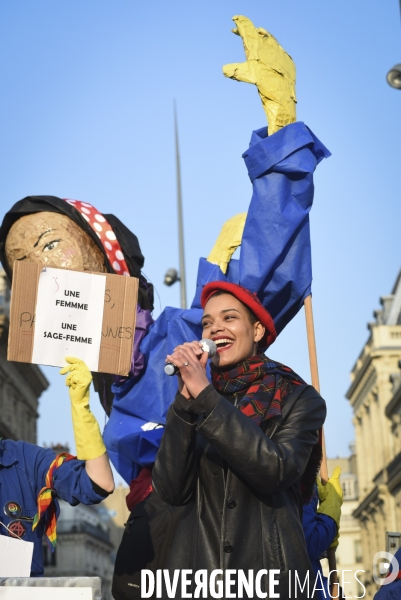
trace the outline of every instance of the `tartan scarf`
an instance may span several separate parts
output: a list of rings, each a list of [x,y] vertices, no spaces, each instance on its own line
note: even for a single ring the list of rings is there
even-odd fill
[[[45,513],[46,513],[46,526],[45,530],[46,540],[52,552],[55,550],[57,536],[56,532],[57,514],[57,508],[53,497],[55,494],[53,483],[54,472],[64,461],[68,461],[77,458],[67,453],[61,453],[52,461],[45,478],[45,485],[40,491],[37,498],[38,511],[34,518],[32,530],[35,530]]]
[[[220,370],[211,363],[211,377],[214,388],[223,396],[230,396],[237,400],[237,406],[240,411],[259,425],[263,422],[276,416],[282,416],[282,406],[288,396],[296,386],[305,384],[304,380],[288,367],[272,360],[260,353],[226,371]],[[322,448],[321,433],[319,433],[319,441],[313,448],[309,461],[301,480],[301,490],[303,503],[307,503],[311,499],[317,473],[320,467],[322,455]]]
[[[284,400],[296,385],[306,384],[294,371],[282,364],[271,360],[263,354],[258,354],[227,371],[220,370],[211,364],[212,383],[216,390],[223,395],[228,395],[241,398],[237,404],[239,410],[258,424],[265,420],[281,414],[281,407]]]

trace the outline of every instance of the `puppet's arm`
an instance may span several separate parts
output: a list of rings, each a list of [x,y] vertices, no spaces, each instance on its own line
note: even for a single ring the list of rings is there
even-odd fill
[[[246,219],[247,213],[239,213],[224,223],[223,227],[215,244],[207,259],[208,262],[218,265],[223,273],[227,272],[228,265],[234,252],[241,243],[244,228]]]
[[[227,64],[222,68],[225,76],[236,80],[256,84],[268,122],[270,135],[287,125],[296,121],[295,65],[292,59],[272,35],[262,28],[255,28],[252,22],[246,16],[233,16],[236,27],[233,32],[242,38],[247,62]]]
[[[71,403],[72,417],[76,447],[77,458],[87,461],[85,467],[88,475],[93,482],[107,492],[112,492],[114,488],[114,481],[105,447],[98,424],[89,406],[89,389],[92,379],[92,375],[84,362],[76,358],[67,357],[66,361],[70,364],[59,371],[63,374],[67,374],[66,384],[69,388]]]

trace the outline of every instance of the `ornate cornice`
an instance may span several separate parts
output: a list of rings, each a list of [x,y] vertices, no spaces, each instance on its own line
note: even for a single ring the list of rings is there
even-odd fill
[[[372,361],[372,357],[370,355],[368,360],[363,373],[357,380],[354,381],[355,385],[352,391],[353,397],[347,395],[347,398],[350,400],[355,414],[357,412],[361,405],[365,400],[370,391],[374,388],[377,378],[377,373]]]
[[[401,403],[401,385],[396,391],[389,403],[387,405],[385,409],[385,414],[388,418],[392,418],[392,413],[396,412],[396,411],[397,405]]]
[[[377,511],[383,512],[382,505],[385,503],[388,492],[387,486],[383,484],[378,484],[371,491],[362,501],[357,508],[353,511],[352,516],[362,522],[374,519]]]
[[[350,400],[352,405],[356,404],[353,398],[358,388],[363,382],[374,358],[379,358],[384,355],[396,352],[401,355],[401,325],[382,325],[370,324],[370,328],[371,334],[368,340],[358,358],[351,372],[352,382],[346,393],[346,397]]]

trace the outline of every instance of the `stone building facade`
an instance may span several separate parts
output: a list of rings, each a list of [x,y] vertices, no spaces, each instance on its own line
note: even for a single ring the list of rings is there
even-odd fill
[[[124,486],[120,483],[115,489],[113,493],[106,498],[100,505],[104,507],[109,511],[110,519],[109,525],[110,539],[114,547],[114,552],[116,553],[120,545],[122,537],[124,532],[125,526],[130,514],[126,504],[126,497],[130,491],[130,487]]]
[[[110,539],[109,523],[110,517],[106,509],[102,509],[101,505],[93,506],[87,506],[80,504],[74,508],[60,499],[60,516],[57,523],[57,545],[54,553],[51,553],[45,542],[43,542],[45,577],[65,577],[96,576],[102,578],[102,600],[112,600],[111,587],[114,565],[114,547]]]
[[[0,437],[17,440],[18,439],[32,443],[36,443],[36,423],[38,416],[38,399],[42,393],[48,386],[48,382],[40,369],[37,365],[7,361],[7,351],[9,323],[10,290],[4,272],[0,268]]]
[[[327,460],[328,470],[329,476],[331,476],[336,466],[341,466],[341,472],[340,481],[343,491],[343,503],[341,513],[339,545],[336,552],[336,558],[337,568],[340,574],[340,579],[343,583],[345,597],[354,598],[363,596],[363,588],[355,577],[355,573],[359,570],[364,569],[362,555],[361,532],[361,528],[359,523],[353,514],[358,505],[358,487],[356,467],[355,445],[351,444],[351,457],[330,459]],[[328,577],[329,569],[327,560],[322,560],[322,567],[324,574]],[[356,576],[361,580],[364,578],[362,572]]]
[[[359,491],[358,504],[353,513],[361,527],[362,554],[365,573],[366,599],[371,600],[379,586],[373,581],[373,558],[377,552],[386,550],[386,532],[394,532],[401,531],[401,373],[400,369],[401,351],[401,271],[390,294],[381,298],[382,309],[374,312],[375,321],[368,324],[369,337],[351,372],[351,384],[347,392],[354,414],[353,422],[355,429],[358,483]]]

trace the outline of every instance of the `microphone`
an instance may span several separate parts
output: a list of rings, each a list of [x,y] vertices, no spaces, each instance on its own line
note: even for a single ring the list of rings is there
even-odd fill
[[[217,351],[217,347],[214,341],[210,339],[203,339],[199,341],[202,345],[202,352],[209,352],[209,358],[211,358],[215,355]],[[176,374],[179,370],[175,365],[171,363],[167,363],[164,367],[164,371],[167,375],[171,376]]]

